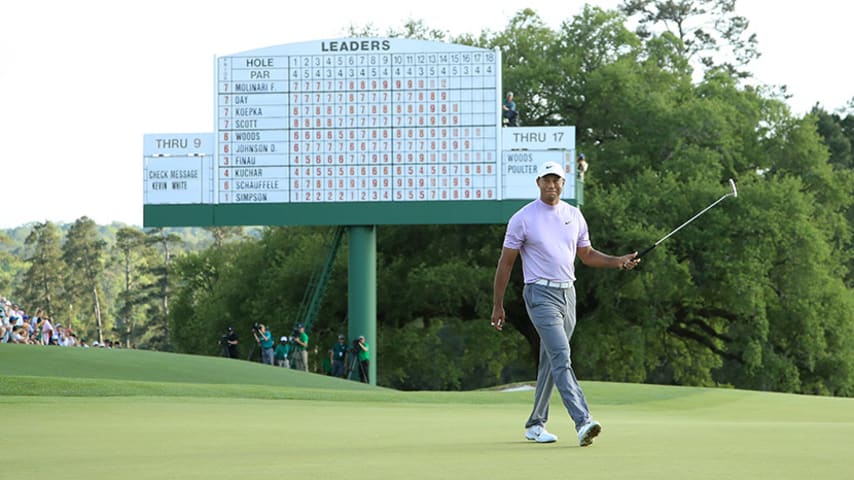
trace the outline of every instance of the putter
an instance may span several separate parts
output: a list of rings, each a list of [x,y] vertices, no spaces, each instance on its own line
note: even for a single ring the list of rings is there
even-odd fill
[[[636,260],[639,259],[651,251],[668,238],[677,232],[726,198],[730,196],[737,197],[737,191],[735,183],[732,179],[729,179],[729,183],[732,191],[725,194],[716,201],[695,215],[687,221],[669,233],[649,247],[641,252],[633,258]]]

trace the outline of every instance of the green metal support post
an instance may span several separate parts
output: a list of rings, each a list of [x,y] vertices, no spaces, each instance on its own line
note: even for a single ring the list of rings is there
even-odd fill
[[[348,309],[349,315],[348,330],[350,342],[360,335],[364,336],[370,348],[370,357],[369,380],[371,385],[376,385],[376,368],[378,356],[376,337],[376,226],[349,226],[349,235]]]

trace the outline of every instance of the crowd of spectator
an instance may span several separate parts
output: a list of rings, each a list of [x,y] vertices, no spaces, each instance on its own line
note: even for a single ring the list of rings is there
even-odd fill
[[[253,359],[256,349],[260,350],[260,362],[265,364],[323,374],[343,378],[355,378],[357,373],[360,381],[369,384],[370,358],[370,348],[364,336],[358,336],[350,346],[346,342],[346,337],[342,334],[338,336],[337,342],[328,351],[328,356],[319,354],[317,345],[312,345],[313,355],[309,356],[309,336],[303,323],[296,325],[290,336],[281,336],[277,345],[274,341],[274,337],[268,325],[257,323],[252,328],[255,344],[247,359]],[[233,327],[228,326],[226,334],[222,336],[220,343],[223,347],[222,355],[239,360],[239,338]],[[309,364],[309,357],[320,360],[319,366],[315,363]]]
[[[90,347],[85,339],[81,339],[74,333],[70,327],[64,326],[60,323],[54,323],[48,314],[41,309],[37,309],[31,315],[18,305],[4,297],[0,296],[0,343],[30,344],[37,345],[51,345],[71,347]],[[107,339],[102,344],[96,340],[91,346],[111,348],[114,344]]]

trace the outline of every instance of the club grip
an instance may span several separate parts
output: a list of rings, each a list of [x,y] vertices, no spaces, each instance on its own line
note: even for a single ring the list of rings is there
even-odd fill
[[[633,258],[635,259],[639,259],[644,256],[655,248],[656,248],[657,244],[654,244],[642,251],[637,255]]]

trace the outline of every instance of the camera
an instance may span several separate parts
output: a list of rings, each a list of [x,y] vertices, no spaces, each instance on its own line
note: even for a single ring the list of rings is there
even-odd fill
[[[257,338],[262,335],[261,328],[261,324],[260,324],[256,322],[252,325],[252,329],[253,335]]]

